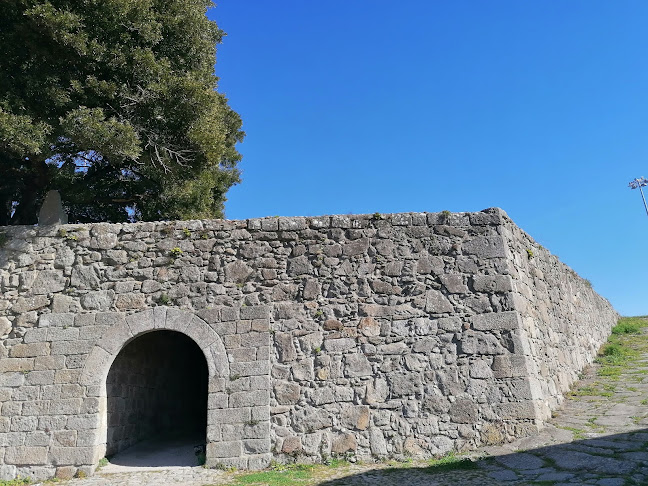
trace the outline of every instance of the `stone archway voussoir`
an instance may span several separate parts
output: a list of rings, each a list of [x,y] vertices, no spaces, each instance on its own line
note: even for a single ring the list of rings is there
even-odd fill
[[[164,322],[162,325],[161,320],[156,319],[156,329],[163,329],[177,331],[186,334],[186,330],[193,315],[192,313],[178,309],[172,308],[166,308],[166,317]],[[200,343],[197,343],[200,347]]]
[[[107,374],[109,368],[114,356],[104,349],[98,346],[95,346],[87,357],[83,371],[80,376],[79,381],[81,385],[92,386],[101,383]]]
[[[133,336],[133,335],[123,316],[120,315],[116,316],[117,322],[109,327],[107,331],[100,337],[96,344],[112,355],[116,355]]]
[[[222,341],[218,340],[207,348],[204,348],[204,353],[208,357],[207,361],[210,373],[210,376],[217,378],[229,378],[230,374],[228,357]]]
[[[192,338],[202,349],[207,348],[220,339],[217,332],[202,319],[194,315],[191,318],[189,324],[185,330],[185,334]]]
[[[126,322],[133,336],[136,336],[145,332],[155,329],[155,322],[154,309],[148,309],[128,316],[127,315]]]

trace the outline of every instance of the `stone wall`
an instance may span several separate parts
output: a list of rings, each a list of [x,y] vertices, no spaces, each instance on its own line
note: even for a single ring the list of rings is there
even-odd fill
[[[513,279],[514,306],[522,319],[519,354],[526,357],[527,369],[538,408],[538,417],[545,420],[562,402],[564,393],[568,391],[571,384],[578,379],[579,372],[595,358],[597,352],[610,333],[610,323],[617,319],[619,315],[611,314],[611,304],[593,292],[590,282],[581,278],[572,270],[508,220],[503,229],[511,253],[510,262],[510,273]]]
[[[225,464],[254,469],[267,465],[271,458],[315,462],[334,455],[364,458],[428,456],[504,441],[536,430],[607,336],[618,315],[585,282],[517,228],[499,208],[478,213],[427,213],[118,224],[67,225],[58,227],[13,227],[0,229],[0,279],[3,294],[0,300],[0,401],[2,405],[0,421],[0,477],[70,475],[79,469],[89,474],[110,445],[108,417],[116,413],[105,383],[115,358],[128,343],[138,343],[143,334],[163,330],[183,333],[198,344],[208,368],[207,465]],[[109,387],[117,387],[125,374],[112,372]]]

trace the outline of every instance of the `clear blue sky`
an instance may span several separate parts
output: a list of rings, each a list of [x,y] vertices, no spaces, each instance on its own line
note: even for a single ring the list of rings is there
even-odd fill
[[[648,276],[646,272],[648,221],[639,192],[626,186],[634,177],[648,176],[648,1],[527,1],[345,0],[313,1],[221,0],[209,14],[228,34],[218,51],[216,73],[232,107],[242,116],[247,137],[241,146],[243,183],[231,189],[226,207],[227,218],[416,211],[476,211],[495,206],[502,207],[520,227],[583,276],[624,315],[648,314]]]

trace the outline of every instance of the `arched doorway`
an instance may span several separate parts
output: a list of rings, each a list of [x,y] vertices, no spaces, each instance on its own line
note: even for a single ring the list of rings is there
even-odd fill
[[[200,461],[194,454],[194,447],[204,445],[206,441],[207,419],[208,368],[203,352],[195,342],[183,333],[169,330],[155,330],[136,337],[119,352],[111,366],[106,381],[107,438],[106,456],[110,457],[139,443],[146,444],[148,454],[139,454],[139,466],[156,466],[187,465],[187,457]],[[169,453],[169,448],[183,448],[181,453]]]

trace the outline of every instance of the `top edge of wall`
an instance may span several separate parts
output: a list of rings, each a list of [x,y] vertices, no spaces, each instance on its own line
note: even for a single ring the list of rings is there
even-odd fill
[[[118,223],[99,222],[58,224],[41,226],[37,225],[22,225],[0,226],[0,231],[5,231],[22,233],[26,230],[34,231],[45,236],[53,230],[100,226],[111,227],[117,230],[123,227],[139,227],[147,225],[156,225],[171,226],[182,229],[201,229],[201,225],[221,225],[225,228],[270,229],[268,222],[277,221],[279,230],[295,230],[300,228],[291,223],[305,222],[312,228],[338,227],[343,228],[354,228],[352,224],[347,227],[346,222],[350,223],[354,221],[388,221],[397,226],[432,224],[462,225],[469,224],[486,224],[495,225],[511,220],[503,209],[496,207],[491,207],[480,211],[472,212],[451,212],[447,211],[358,214],[342,214],[311,216],[269,216],[237,220],[221,219],[175,220],[126,222]]]

